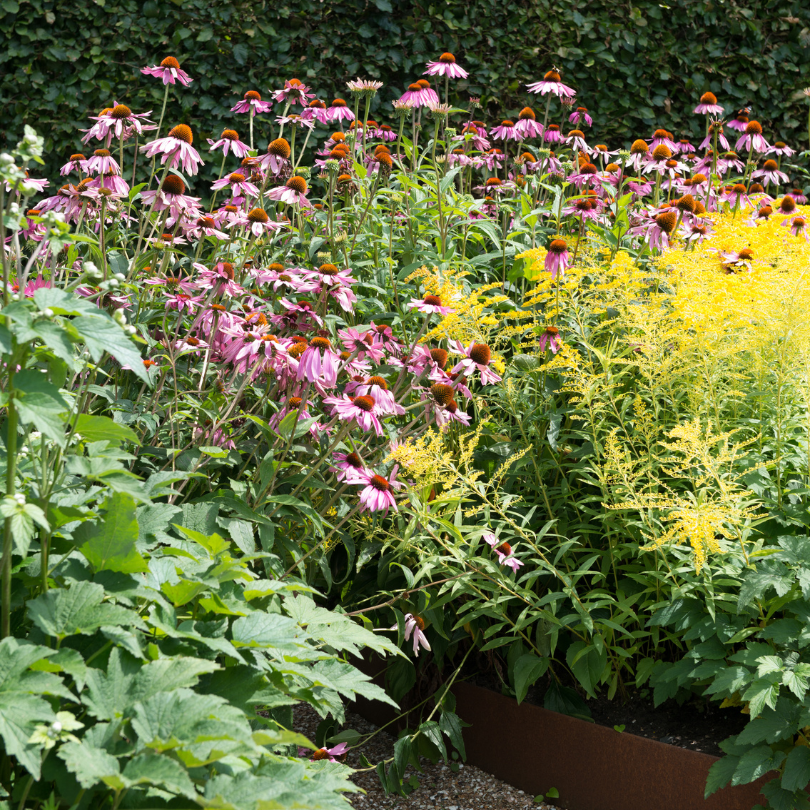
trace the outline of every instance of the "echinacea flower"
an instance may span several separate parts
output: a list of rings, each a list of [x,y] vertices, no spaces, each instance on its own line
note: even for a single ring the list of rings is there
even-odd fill
[[[140,134],[146,129],[155,129],[146,122],[141,120],[150,115],[151,111],[144,113],[136,114],[126,105],[114,101],[114,106],[104,111],[98,117],[92,117],[96,122],[82,139],[85,144],[93,137],[99,140],[106,140],[108,147],[113,137],[128,137],[127,133],[133,130]]]
[[[380,81],[361,79],[359,77],[355,80],[351,80],[346,83],[347,89],[354,93],[374,95],[382,88],[384,83]]]
[[[507,141],[511,140],[516,141],[520,141],[520,135],[516,132],[514,122],[510,120],[503,120],[500,125],[491,128],[489,131],[490,136],[495,139]]]
[[[454,366],[451,373],[466,376],[471,375],[476,368],[480,373],[481,383],[484,385],[498,383],[502,378],[493,371],[490,366],[491,358],[491,351],[487,344],[472,342],[466,347],[459,341],[449,341],[449,347],[454,353],[462,355],[464,359]]]
[[[420,301],[416,299],[412,299],[407,306],[410,309],[416,309],[422,313],[431,314],[438,314],[444,317],[448,315],[452,314],[456,311],[450,307],[443,306],[439,296],[428,294]]]
[[[569,122],[578,125],[584,124],[588,126],[592,126],[592,119],[585,107],[577,107],[569,116]]]
[[[549,272],[552,279],[556,278],[559,274],[564,274],[569,265],[570,259],[566,240],[559,238],[555,238],[550,242],[545,259],[545,270]]]
[[[346,483],[359,483],[358,474],[365,471],[365,468],[362,460],[356,451],[348,453],[335,453],[334,456],[336,460],[332,467],[338,481]]]
[[[797,216],[792,218],[786,218],[780,225],[784,227],[789,227],[791,233],[795,236],[802,236],[808,242],[807,221],[803,216]]]
[[[307,184],[304,178],[299,176],[293,176],[282,186],[277,187],[267,192],[267,197],[270,199],[283,202],[289,205],[298,205],[302,208],[309,208],[310,204],[306,196],[308,188]]]
[[[535,112],[529,107],[524,107],[519,114],[518,120],[515,125],[515,130],[522,140],[537,137],[542,137],[543,133],[543,125],[537,122]]]
[[[142,203],[148,205],[153,204],[156,211],[170,210],[171,214],[176,217],[183,211],[196,208],[201,198],[192,197],[185,194],[186,188],[181,178],[173,174],[167,174],[157,190],[147,190],[140,193]]]
[[[284,138],[276,138],[268,144],[267,153],[256,158],[256,163],[265,170],[276,176],[280,175],[289,165],[291,154],[291,148],[289,142]]]
[[[755,178],[763,178],[768,184],[773,183],[777,185],[789,182],[789,176],[778,169],[778,165],[776,161],[772,159],[768,159],[764,163],[761,169],[755,170],[750,177]]]
[[[338,762],[336,758],[344,755],[349,749],[349,744],[342,742],[331,748],[324,747],[316,750],[311,755],[312,761],[318,761],[326,759],[330,762]],[[299,756],[303,756],[308,753],[308,749],[299,748]]]
[[[789,157],[795,154],[795,151],[783,142],[777,140],[768,151],[768,154],[775,154],[779,156],[784,156]]]
[[[482,538],[491,546],[497,555],[500,564],[510,568],[516,573],[520,567],[524,565],[523,562],[514,557],[513,547],[507,542],[503,542],[493,533],[487,532],[482,534]]]
[[[239,113],[250,113],[254,115],[265,113],[271,110],[273,105],[270,101],[262,101],[261,95],[256,91],[251,90],[245,93],[242,100],[232,107],[231,111]]]
[[[223,151],[223,156],[227,156],[231,152],[237,157],[241,159],[247,156],[250,151],[249,145],[241,141],[237,132],[231,129],[223,130],[219,139],[215,141],[209,138],[207,141],[212,151],[220,149]]]
[[[117,162],[112,156],[109,150],[105,149],[96,149],[92,157],[85,161],[85,163],[87,173],[92,175],[101,174],[113,174],[120,175],[120,168]]]
[[[366,432],[374,430],[378,436],[382,436],[382,427],[377,417],[381,412],[372,396],[362,395],[352,398],[344,394],[340,397],[326,397],[323,401],[325,405],[331,406],[336,416],[342,421],[354,421]]]
[[[455,56],[447,52],[441,55],[437,61],[432,61],[427,63],[427,69],[424,75],[437,75],[449,78],[468,78],[468,72],[459,66],[456,62]]]
[[[323,388],[333,388],[336,384],[340,361],[340,357],[332,349],[330,341],[326,337],[316,336],[311,339],[299,360],[296,379],[300,381],[306,380]]]
[[[296,78],[286,80],[283,88],[274,92],[273,95],[274,102],[286,102],[290,104],[298,104],[302,107],[306,107],[313,95],[310,91],[309,87]]]
[[[413,649],[414,655],[418,657],[420,646],[427,651],[431,651],[430,645],[424,633],[425,625],[424,619],[411,613],[407,613],[404,617],[405,622],[404,639],[407,643],[413,634]],[[388,630],[396,630],[398,625],[394,625]]]
[[[168,164],[169,168],[176,168],[180,165],[184,173],[190,175],[197,174],[199,166],[205,165],[193,145],[193,135],[190,127],[184,124],[179,124],[171,129],[168,136],[154,140],[141,147],[141,149],[149,158],[161,154],[161,165]]]
[[[554,355],[562,345],[558,327],[552,326],[546,326],[544,330],[540,335],[538,343],[540,352],[544,352],[549,348]]]
[[[693,111],[697,114],[703,114],[719,116],[723,114],[724,108],[718,104],[716,96],[711,92],[705,92],[700,98],[699,103]]]
[[[141,73],[147,75],[162,79],[164,85],[179,83],[187,87],[193,81],[186,72],[181,69],[178,60],[174,57],[170,56],[163,59],[159,66],[145,67],[141,69]]]
[[[64,176],[76,170],[80,175],[87,172],[87,160],[84,155],[80,153],[76,153],[71,155],[68,162],[61,167],[59,175]]]
[[[272,233],[284,227],[284,223],[276,221],[270,219],[266,211],[260,208],[254,208],[247,213],[246,217],[249,231],[253,236],[258,237],[266,233]]]
[[[749,118],[750,108],[744,108],[739,110],[734,119],[728,121],[727,124],[730,128],[744,133],[749,122]]]
[[[381,512],[385,515],[390,507],[398,511],[394,494],[394,489],[402,489],[403,483],[396,481],[397,467],[395,465],[389,478],[364,470],[357,473],[352,483],[364,487],[360,494],[361,511]]]
[[[340,98],[335,98],[329,107],[326,112],[326,121],[353,121],[355,117],[353,112],[347,106],[346,101]]]
[[[539,93],[541,96],[550,93],[560,98],[574,98],[576,91],[562,83],[560,74],[555,68],[546,73],[543,80],[527,85],[528,91],[532,93]]]
[[[752,151],[758,153],[764,153],[770,150],[770,146],[763,136],[761,124],[756,121],[750,121],[746,126],[744,134],[738,140],[735,145],[735,150],[739,152],[741,148],[747,148]]]

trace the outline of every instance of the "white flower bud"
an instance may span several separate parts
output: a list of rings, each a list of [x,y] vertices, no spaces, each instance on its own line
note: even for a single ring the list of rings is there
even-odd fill
[[[111,288],[116,288],[120,286],[120,282],[115,278],[111,278],[108,282],[108,286]]]
[[[126,314],[122,308],[114,310],[113,319],[121,326],[126,325],[127,321]]]
[[[114,274],[113,278],[117,279],[119,282],[123,282],[127,279],[126,278],[125,274],[119,272]]]
[[[48,308],[46,308],[42,313],[44,317],[49,318],[53,318],[55,314],[52,309]]]
[[[35,441],[40,439],[42,435],[41,432],[37,431],[31,431],[30,436],[31,440]]]
[[[124,331],[127,335],[131,336],[135,335],[137,331],[135,327],[131,325],[128,325],[124,327]]]
[[[19,506],[23,506],[26,504],[26,500],[25,495],[21,493],[18,493],[13,496],[15,500]]]
[[[2,152],[4,153],[0,153],[0,165],[10,165],[14,163],[13,157],[7,152]]]

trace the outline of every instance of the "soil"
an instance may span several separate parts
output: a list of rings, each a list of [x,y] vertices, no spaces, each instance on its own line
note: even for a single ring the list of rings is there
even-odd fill
[[[604,695],[586,701],[594,723],[611,728],[624,725],[624,732],[715,756],[723,756],[719,743],[743,730],[748,721],[748,716],[741,713],[739,707],[719,708],[719,703],[698,700],[680,705],[674,700],[669,700],[655,708],[651,690],[628,691],[625,701],[616,696],[612,701]],[[479,686],[501,692],[500,684],[495,677],[480,674],[469,680]],[[542,707],[545,687],[535,687],[528,690],[526,701]]]

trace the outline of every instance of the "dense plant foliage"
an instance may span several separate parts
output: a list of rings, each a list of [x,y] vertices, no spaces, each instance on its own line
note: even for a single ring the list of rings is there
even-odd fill
[[[471,69],[471,79],[454,87],[454,100],[464,103],[469,95],[480,97],[489,115],[514,116],[523,105],[522,85],[540,78],[545,65],[556,64],[564,71],[598,120],[603,137],[625,141],[665,120],[677,136],[696,137],[699,128],[687,112],[688,99],[707,90],[722,90],[728,110],[749,106],[775,137],[796,142],[806,137],[806,114],[796,104],[798,91],[810,84],[807,50],[810,40],[810,12],[804,2],[708,0],[628,5],[597,1],[586,6],[530,0],[501,5],[482,0],[417,3],[394,0],[343,0],[339,5],[309,0],[297,0],[267,8],[248,3],[173,2],[126,0],[57,6],[52,0],[3,0],[0,26],[0,102],[5,112],[0,139],[15,144],[25,122],[36,126],[46,138],[49,174],[77,146],[76,131],[89,115],[117,100],[141,110],[160,109],[161,90],[138,81],[138,68],[150,59],[160,60],[165,50],[186,52],[184,66],[198,78],[190,91],[171,101],[172,120],[193,124],[200,137],[215,137],[229,106],[249,88],[265,94],[295,75],[328,101],[347,76],[362,75],[382,80],[386,86],[374,103],[372,116],[384,116],[390,102],[419,77],[425,54],[450,49]]]
[[[475,100],[462,109],[441,102],[467,70],[446,52],[397,100],[391,124],[369,118],[380,82],[350,80],[345,99],[323,104],[296,78],[265,94],[246,92],[202,151],[198,130],[173,119],[168,103],[202,80],[171,55],[141,67],[142,80],[165,88],[157,120],[120,102],[91,117],[84,148],[63,162],[64,185],[48,196],[41,139],[30,126],[12,154],[0,154],[2,272],[3,541],[0,682],[1,787],[9,807],[172,807],[183,801],[216,808],[340,807],[351,784],[340,756],[365,741],[344,723],[344,702],[358,695],[406,705],[419,718],[377,770],[387,790],[407,794],[406,764],[465,751],[451,688],[456,679],[484,669],[520,702],[535,683],[553,710],[587,717],[589,698],[649,686],[657,701],[715,699],[751,718],[713,770],[707,792],[775,772],[764,793],[773,810],[807,805],[810,654],[802,625],[810,615],[808,529],[810,364],[807,275],[810,259],[801,155],[709,91],[693,100],[699,148],[660,127],[625,151],[593,144],[591,117],[556,69],[528,87],[542,106],[487,127]],[[390,655],[385,693],[351,664],[363,650]],[[324,718],[314,743],[293,733],[290,708],[307,702]],[[213,185],[201,178],[202,157],[219,168]]]

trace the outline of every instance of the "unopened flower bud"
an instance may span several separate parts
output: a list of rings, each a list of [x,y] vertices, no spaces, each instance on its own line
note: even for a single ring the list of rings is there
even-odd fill
[[[126,278],[125,274],[118,272],[113,275],[113,278],[117,279],[119,282],[123,282],[127,279]]]
[[[46,308],[42,313],[44,317],[49,318],[47,319],[53,318],[55,313],[54,313],[52,309],[48,308]]]
[[[126,314],[122,308],[120,308],[115,310],[113,314],[113,318],[118,325],[122,326],[126,325],[127,321]]]
[[[137,331],[135,327],[131,325],[128,325],[124,327],[124,331],[127,335],[131,336],[135,335]]]
[[[13,496],[15,500],[19,506],[24,506],[26,503],[26,499],[25,495],[21,493],[18,493]]]

